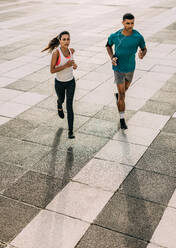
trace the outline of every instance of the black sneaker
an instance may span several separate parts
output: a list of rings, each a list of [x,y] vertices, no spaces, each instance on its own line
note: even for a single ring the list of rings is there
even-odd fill
[[[58,109],[58,114],[61,119],[65,118],[64,117],[64,114],[63,109]]]
[[[125,121],[124,117],[123,119],[120,119],[120,123],[121,129],[128,129],[128,128],[125,122]]]
[[[114,95],[116,99],[116,103],[118,103],[118,93],[114,93]]]
[[[74,139],[76,137],[74,136],[72,131],[69,131],[68,134],[68,138],[70,139]]]

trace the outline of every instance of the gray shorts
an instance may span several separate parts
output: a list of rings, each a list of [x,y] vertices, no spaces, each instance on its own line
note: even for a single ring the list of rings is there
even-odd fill
[[[131,83],[133,78],[134,72],[135,71],[131,72],[123,73],[122,72],[114,71],[114,83],[117,84],[121,84],[125,82],[125,81],[129,81],[127,82]]]

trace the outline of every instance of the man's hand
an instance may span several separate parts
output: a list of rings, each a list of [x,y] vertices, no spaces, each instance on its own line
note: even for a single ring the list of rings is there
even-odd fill
[[[139,51],[138,56],[140,59],[144,59],[142,58],[146,55],[147,49],[146,48],[142,50],[140,49]]]
[[[113,65],[116,66],[117,66],[117,62],[118,58],[116,57],[112,57],[112,59],[111,60]]]

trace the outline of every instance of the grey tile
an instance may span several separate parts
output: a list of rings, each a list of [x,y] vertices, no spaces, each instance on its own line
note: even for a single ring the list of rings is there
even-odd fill
[[[171,118],[167,123],[163,129],[164,132],[172,133],[176,133],[176,118]]]
[[[176,175],[176,169],[175,164],[176,158],[176,154],[174,151],[173,153],[169,151],[162,149],[164,150],[158,150],[149,148],[138,162],[136,166],[138,168],[150,171],[154,171],[162,174],[171,176],[175,177]]]
[[[84,102],[80,100],[81,101],[76,101],[74,105],[74,112],[77,114],[88,116],[93,116],[99,111],[103,108],[103,105],[99,104],[94,104],[90,102]]]
[[[115,248],[119,247],[120,248],[146,248],[147,244],[146,242],[139,240],[135,238],[112,231],[98,226],[92,225],[90,227],[83,237],[79,243],[76,247],[77,248],[109,248],[107,247]]]
[[[17,166],[3,163],[0,163],[0,191],[2,191],[8,187],[12,184],[13,184],[13,182],[17,180],[17,178],[23,175],[25,171],[26,170],[22,168]]]
[[[41,126],[38,127],[26,136],[25,139],[27,141],[36,143],[41,144],[48,146],[56,146],[61,147],[60,143],[61,144],[65,143],[66,139],[68,139],[67,136],[67,131],[66,131],[61,127],[53,127],[41,125]]]
[[[6,88],[11,89],[19,90],[23,91],[27,91],[31,89],[39,84],[39,82],[33,81],[29,81],[21,79],[19,80],[18,80],[12,83],[7,86],[6,87]]]
[[[1,229],[0,236],[0,240],[3,242],[8,242],[12,240],[32,219],[36,216],[39,211],[39,209],[17,202],[11,199],[8,199],[2,196],[0,196],[0,207],[1,205],[0,212],[0,217],[1,215],[0,222],[0,231]]]
[[[79,130],[79,132],[81,132],[89,134],[96,135],[101,137],[105,137],[112,138],[112,136],[116,133],[118,129],[117,128],[117,124],[116,122],[112,122],[104,120],[97,119],[93,118],[91,118],[90,121],[89,121],[82,126]]]
[[[103,120],[112,121],[116,122],[116,124],[119,120],[120,119],[119,116],[118,112],[117,107],[104,106],[103,109],[98,112],[94,117],[95,118]]]
[[[49,66],[47,66],[45,67],[40,70],[29,75],[24,77],[23,79],[29,81],[39,82],[43,82],[51,78],[53,78],[53,82],[54,82],[54,78],[52,74],[50,74],[50,71]]]
[[[46,99],[42,101],[38,104],[37,103],[36,107],[44,108],[50,110],[56,110],[57,108],[57,97],[55,94],[54,96],[50,96]]]
[[[33,123],[33,125],[37,125],[39,124],[46,123],[54,119],[57,115],[56,109],[55,107],[55,111],[37,107],[35,106],[24,112],[19,115],[18,114],[17,120],[18,118],[24,120],[25,120],[31,123]]]
[[[32,171],[28,171],[20,178],[6,189],[3,193],[3,195],[7,196],[7,197],[15,199],[22,202],[28,203],[35,206],[43,208],[49,203],[60,190],[61,188],[61,181],[49,176],[37,173]]]
[[[165,102],[160,102],[153,100],[148,100],[144,106],[139,110],[141,111],[148,112],[161,115],[173,115],[173,114],[175,111],[175,106],[169,103]]]
[[[176,79],[175,77],[173,77],[169,80],[168,81],[161,89],[163,91],[176,92]],[[174,79],[175,81],[173,81]]]
[[[121,192],[128,195],[142,199],[149,200],[158,203],[162,204],[167,205],[176,187],[176,178],[173,178],[153,172],[145,171],[137,169],[133,169],[120,188],[120,192]]]
[[[104,106],[103,109],[98,112],[94,117],[95,118],[103,120],[112,121],[118,123],[120,119],[118,110],[116,106],[115,105],[115,104],[113,105],[116,107],[109,106]],[[126,110],[125,113],[125,119],[128,120],[134,115],[136,111],[130,110]]]
[[[151,99],[159,102],[165,102],[171,104],[175,106],[176,104],[175,92],[173,92],[160,90],[155,94],[154,95]]]
[[[0,135],[3,136],[11,137],[21,139],[23,138],[31,132],[38,126],[34,124],[29,121],[25,120],[15,119],[13,119],[6,123],[5,124],[0,126]]]
[[[159,205],[147,201],[141,200],[125,195],[120,194],[117,192],[108,203],[96,219],[95,223],[99,225],[115,231],[148,241],[151,239],[152,235],[158,224],[163,214],[165,208]]]
[[[70,178],[74,177],[94,155],[104,144],[108,140],[101,138],[88,135],[80,134],[81,139],[80,143],[79,141],[74,143],[66,142],[61,147],[61,149],[58,149],[57,145],[54,146],[53,147],[50,153],[34,165],[32,169],[46,174],[51,176],[60,178],[62,181],[62,185],[65,185],[68,181],[69,183]],[[80,139],[77,135],[76,138]],[[56,143],[57,144],[57,140]]]
[[[22,166],[27,168],[30,167],[38,161],[45,155],[50,151],[50,148],[45,146],[41,146],[36,144],[31,143],[22,141],[15,139],[0,136],[0,148],[2,147],[1,151],[0,152],[0,158],[1,162],[14,163]]]
[[[159,150],[171,152],[175,152],[176,150],[176,135],[175,133],[171,133],[161,132],[154,141],[151,145],[151,148]]]

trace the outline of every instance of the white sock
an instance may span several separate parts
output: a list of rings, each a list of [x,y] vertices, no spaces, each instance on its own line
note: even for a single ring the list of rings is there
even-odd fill
[[[125,112],[120,112],[119,111],[120,119],[124,119],[124,116]]]

